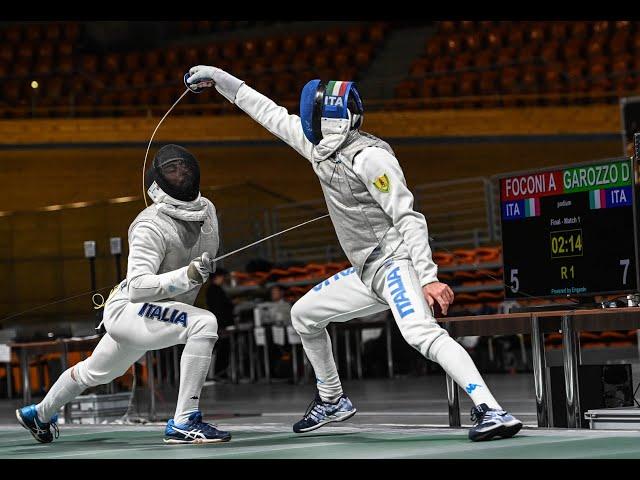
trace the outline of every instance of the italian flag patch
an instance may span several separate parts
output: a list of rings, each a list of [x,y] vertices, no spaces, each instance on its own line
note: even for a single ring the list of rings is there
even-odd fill
[[[589,201],[591,209],[597,209],[606,208],[606,192],[603,188],[598,190],[593,190],[589,192]]]
[[[349,82],[343,81],[329,81],[325,91],[325,95],[334,96],[343,96],[345,93]]]
[[[525,203],[525,217],[529,217],[540,216],[540,202],[539,198],[531,198],[525,200],[524,205]]]

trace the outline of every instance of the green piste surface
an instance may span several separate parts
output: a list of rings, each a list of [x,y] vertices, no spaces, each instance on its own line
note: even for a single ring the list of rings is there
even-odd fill
[[[367,458],[386,459],[420,458],[429,459],[507,459],[511,458],[586,459],[640,458],[640,443],[636,432],[592,432],[525,429],[514,438],[475,443],[469,441],[466,429],[431,429],[408,430],[394,429],[390,431],[366,429],[325,428],[301,436],[287,431],[257,431],[249,429],[229,429],[234,437],[229,443],[201,445],[167,445],[162,442],[163,428],[156,426],[124,426],[68,427],[62,426],[61,436],[51,444],[39,444],[22,428],[0,427],[0,459],[93,459],[183,459],[200,458],[223,459],[363,459]]]

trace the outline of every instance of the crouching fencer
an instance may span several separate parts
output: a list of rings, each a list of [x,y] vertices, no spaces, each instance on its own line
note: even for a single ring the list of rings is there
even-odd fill
[[[315,371],[318,392],[302,418],[292,427],[295,433],[309,432],[330,422],[343,421],[353,416],[357,411],[343,391],[332,354],[331,341],[326,328],[330,322],[342,322],[390,309],[406,341],[426,358],[438,363],[470,396],[475,405],[471,413],[473,424],[468,437],[475,441],[514,436],[523,424],[504,410],[494,398],[469,355],[435,320],[432,308],[437,301],[445,315],[455,296],[450,287],[438,281],[437,267],[432,258],[426,221],[423,215],[413,209],[413,198],[392,148],[384,141],[360,130],[365,110],[354,82],[310,80],[301,91],[300,116],[294,115],[234,76],[216,67],[193,66],[185,78],[186,85],[197,92],[211,86],[273,134],[284,141],[309,161],[320,182],[330,215],[340,244],[352,266],[312,288],[292,308],[292,324],[301,337],[304,349]]]
[[[211,201],[201,196],[199,188],[200,173],[198,160],[188,150],[176,145],[166,145],[157,152],[151,165],[145,174],[145,186],[153,204],[143,210],[131,224],[128,231],[129,251],[126,279],[113,289],[105,305],[103,324],[106,331],[90,357],[63,372],[40,403],[16,410],[17,419],[39,442],[48,443],[58,436],[57,411],[89,387],[105,384],[122,375],[149,350],[161,349],[185,343],[180,363],[180,383],[175,415],[167,422],[164,441],[168,443],[208,443],[229,441],[232,435],[202,420],[198,403],[210,364],[213,348],[218,338],[216,317],[208,311],[192,306],[200,289],[215,269],[214,258],[219,247],[218,226],[215,208]]]

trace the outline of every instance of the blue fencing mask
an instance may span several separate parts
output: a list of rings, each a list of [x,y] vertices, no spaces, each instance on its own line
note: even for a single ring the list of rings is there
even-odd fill
[[[300,101],[300,116],[304,134],[311,143],[318,145],[326,137],[333,135],[347,135],[349,130],[360,128],[362,122],[364,109],[359,93],[354,82],[348,81],[330,81],[325,85],[320,79],[315,79],[308,82],[302,90]]]

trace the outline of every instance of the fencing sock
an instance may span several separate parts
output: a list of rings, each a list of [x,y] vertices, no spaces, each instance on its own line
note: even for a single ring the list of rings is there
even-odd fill
[[[334,403],[338,400],[343,393],[342,388],[333,356],[331,340],[327,330],[323,329],[320,333],[313,335],[301,335],[301,338],[305,352],[314,370],[316,377],[317,388],[320,396],[323,401]]]
[[[496,409],[502,409],[493,396],[483,380],[476,366],[466,350],[452,338],[447,335],[443,335],[436,340],[435,350],[430,355],[445,371],[451,378],[467,392],[476,406],[482,403],[487,404],[489,408]]]
[[[180,368],[180,385],[174,420],[175,424],[182,425],[187,423],[189,415],[194,412],[199,410],[199,400],[202,388],[205,381],[210,366],[212,353],[217,338],[204,337],[188,338],[181,357]]]
[[[84,391],[87,387],[74,380],[71,374],[72,367],[63,372],[48,392],[45,397],[36,407],[37,414],[39,419],[44,422],[49,422],[52,417],[57,413],[62,406],[74,399]]]

